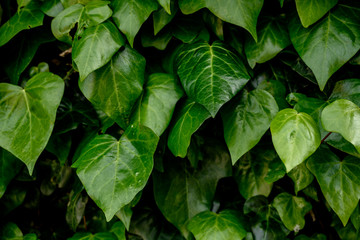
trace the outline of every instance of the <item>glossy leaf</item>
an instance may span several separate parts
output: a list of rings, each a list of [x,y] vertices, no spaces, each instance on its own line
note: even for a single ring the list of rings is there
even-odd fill
[[[68,238],[68,240],[117,240],[116,236],[114,234],[110,233],[107,232],[94,234],[82,232],[77,232],[79,233],[75,233],[71,238]]]
[[[112,227],[111,228],[110,232],[111,232],[118,238],[115,240],[126,240],[125,231],[125,227],[123,223],[119,221],[115,223],[114,223]]]
[[[4,194],[7,187],[7,186],[14,177],[18,174],[21,169],[22,165],[20,161],[14,156],[3,148],[0,148],[0,199]]]
[[[284,109],[278,113],[271,123],[270,129],[272,136],[272,140],[277,153],[285,165],[288,172],[301,163],[313,153],[314,153],[319,146],[321,141],[321,138],[319,130],[314,120],[307,113],[299,113],[295,110],[291,109]]]
[[[267,175],[264,178],[265,181],[269,183],[271,183],[275,182],[280,179],[284,177],[286,173],[286,167],[277,155],[275,151],[274,151],[276,156],[274,157],[273,158],[271,162],[269,163]]]
[[[161,73],[154,73],[149,76],[144,88],[144,91],[141,97],[140,97],[133,113],[131,122],[136,124],[140,124],[148,127],[151,129],[159,136],[163,133],[169,124],[176,104],[178,100],[182,97],[183,91],[175,76],[169,74]]]
[[[282,221],[287,228],[291,231],[299,232],[305,225],[304,215],[312,209],[311,204],[307,202],[302,198],[293,196],[287,193],[282,193],[277,195],[273,201],[273,205],[277,210]]]
[[[283,19],[279,18],[270,17],[266,17],[261,21],[259,23],[258,35],[258,39],[257,43],[253,38],[247,37],[245,45],[245,51],[250,67],[254,68],[256,63],[263,63],[273,58],[282,50],[291,44],[287,28],[285,24]]]
[[[184,14],[190,14],[195,12],[202,8],[206,7],[219,18],[225,21],[239,26],[245,28],[253,37],[257,42],[256,26],[257,24],[257,19],[264,2],[263,0],[245,1],[247,0],[228,0],[220,2],[215,0],[200,0],[196,1],[188,0],[179,0],[179,6],[181,10]]]
[[[177,72],[184,89],[189,98],[203,105],[211,114],[214,118],[222,105],[227,102],[241,90],[250,78],[244,65],[237,56],[237,55],[228,50],[225,45],[219,42],[215,42],[211,45],[204,43],[198,43],[186,45],[182,50],[177,59]]]
[[[297,193],[305,188],[310,185],[314,178],[314,177],[311,172],[307,169],[305,162],[302,163],[291,170],[288,174],[289,177],[293,180],[295,189],[295,193],[297,194]]]
[[[112,11],[108,5],[111,2],[107,1],[91,1],[84,6],[81,16],[79,20],[79,28],[96,26],[97,25],[104,22],[112,16]]]
[[[149,0],[145,1],[139,0],[114,0],[112,2],[113,14],[113,18],[116,24],[122,33],[124,33],[127,38],[132,48],[134,41],[136,35],[140,29],[141,25],[143,24],[153,11],[155,11],[158,7],[157,0]]]
[[[174,156],[178,156],[183,158],[186,156],[188,148],[190,144],[192,134],[201,126],[206,119],[210,118],[210,113],[203,107],[199,104],[187,99],[184,101],[177,107],[176,114],[173,119],[170,129],[168,139],[168,146]]]
[[[175,17],[176,9],[170,16],[163,8],[153,13],[153,19],[154,35],[157,35],[160,31],[162,29],[169,23],[171,22],[171,20]]]
[[[230,103],[225,106],[222,112],[223,125],[224,129],[224,137],[230,152],[233,165],[242,156],[257,144],[268,129],[272,120],[278,112],[278,106],[271,94],[263,90],[254,90],[250,92],[244,90],[239,96],[234,98]]]
[[[117,211],[123,207],[131,201],[139,191],[143,189],[149,177],[153,167],[153,156],[159,138],[148,128],[140,126],[130,126],[118,141],[110,135],[100,135],[96,137],[88,143],[77,160],[73,165],[77,169],[77,173],[87,192],[99,207],[104,211],[107,221],[110,221]]]
[[[219,240],[238,239],[240,240],[246,237],[247,232],[244,226],[243,221],[239,215],[239,213],[233,210],[224,210],[218,214],[213,212],[207,211],[202,212],[198,214],[189,221],[188,228],[194,235],[197,240]]]
[[[62,79],[54,74],[45,72],[38,74],[29,80],[24,89],[18,86],[0,82],[0,146],[6,149],[26,164],[31,175],[37,159],[45,147],[50,137],[54,124],[56,115],[56,111],[60,103],[64,90],[64,83]]]
[[[352,102],[348,100],[340,99],[332,103],[325,108],[322,113],[321,119],[324,129],[330,132],[336,132],[341,134],[346,140],[350,142],[354,145],[358,152],[360,152],[360,109],[357,105]]]
[[[338,0],[295,0],[297,12],[298,12],[302,25],[306,28],[318,21],[321,17],[322,17],[333,7],[337,4]]]
[[[346,99],[353,102],[354,103],[360,107],[360,79],[345,79],[347,80],[337,81],[335,86],[329,98],[330,99],[332,100],[337,99]]]
[[[142,56],[136,51],[128,47],[127,47],[122,51],[115,54],[110,61],[103,67],[90,74],[87,78],[79,82],[79,87],[87,99],[96,107],[100,109],[115,121],[118,125],[124,129],[128,126],[132,108],[142,91],[144,82],[145,66],[146,63],[144,57]]]
[[[289,29],[290,37],[294,47],[302,59],[311,69],[315,75],[316,79],[321,90],[323,90],[328,79],[355,54],[360,48],[360,31],[358,27],[360,23],[360,5],[356,2],[348,1],[344,4],[340,4],[328,13],[326,17],[316,24],[308,28],[303,28],[298,18],[294,17],[290,22]],[[347,29],[347,31],[342,31],[343,29]]]
[[[171,14],[171,8],[170,10],[171,0],[157,0],[160,5],[164,8],[169,15]]]
[[[110,61],[112,57],[124,44],[124,40],[122,36],[116,28],[111,22],[106,22],[95,26],[88,28],[78,35],[75,40],[73,44],[73,50],[72,55],[73,59],[76,64],[80,74],[80,81],[82,81],[92,72],[100,68]]]
[[[360,170],[359,159],[351,156],[348,156],[342,161],[333,153],[327,148],[321,148],[312,155],[307,162],[307,166],[316,178],[326,199],[330,206],[340,218],[344,226],[345,226],[359,201],[360,195]]]
[[[65,9],[64,8],[60,0],[47,0],[49,1],[45,1],[41,6],[41,9],[46,15],[51,17],[55,17],[61,12]]]

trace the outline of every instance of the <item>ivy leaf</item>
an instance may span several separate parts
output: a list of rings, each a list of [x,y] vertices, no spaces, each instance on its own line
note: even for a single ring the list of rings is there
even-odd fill
[[[335,86],[329,98],[330,100],[339,99],[346,99],[353,102],[354,103],[360,107],[360,79],[345,79],[347,80],[337,81]]]
[[[0,27],[0,46],[4,45],[9,41],[17,34],[21,31],[28,29],[37,27],[42,25],[43,21],[44,15],[39,8],[38,4],[32,3],[27,6],[22,8],[18,11],[5,23]]]
[[[304,215],[312,209],[311,204],[307,202],[302,198],[293,196],[288,193],[284,192],[276,196],[273,201],[273,205],[277,210],[282,221],[287,228],[291,231],[299,232],[305,225]]]
[[[360,120],[359,122],[360,116],[360,109],[357,105],[350,101],[345,99],[341,99],[335,101],[323,109],[321,119],[324,129],[330,132],[336,132],[341,134],[345,139],[353,144],[360,154]]]
[[[220,42],[215,42],[211,45],[204,43],[198,43],[186,45],[183,50],[179,55],[177,59],[177,72],[184,89],[189,98],[203,105],[211,114],[214,118],[222,105],[227,102],[243,88],[250,78],[244,65],[236,55],[226,48],[226,46]]]
[[[296,194],[300,191],[304,189],[308,186],[310,185],[314,178],[314,177],[311,173],[307,168],[305,162],[302,163],[291,170],[288,174],[289,177],[293,180],[295,187],[295,192]]]
[[[321,90],[323,90],[327,81],[333,73],[334,73],[352,57],[353,57],[360,48],[360,30],[358,26],[360,25],[360,7],[358,2],[347,1],[347,4],[340,4],[328,13],[326,17],[316,24],[308,28],[303,28],[298,18],[294,17],[290,22],[289,29],[290,37],[294,47],[302,59],[310,68],[314,74]],[[348,29],[345,31],[342,29]]]
[[[296,5],[296,8],[302,24],[305,28],[309,27],[311,25],[316,22],[322,17],[332,8],[337,4],[338,0],[297,0],[295,1]]]
[[[230,103],[225,106],[222,112],[223,125],[224,129],[224,137],[230,152],[233,164],[235,164],[238,159],[251,149],[259,142],[261,138],[269,128],[272,120],[278,111],[277,103],[270,93],[263,90],[254,90],[250,92],[244,90],[239,96],[234,98]]]
[[[128,125],[132,108],[139,96],[140,96],[143,89],[145,69],[146,62],[143,56],[141,55],[135,50],[128,47],[126,47],[123,51],[116,53],[109,62],[103,67],[95,71],[82,81],[79,82],[79,87],[85,96],[95,107],[100,109],[115,121],[121,128],[126,129]]]
[[[64,8],[60,0],[47,0],[49,1],[44,1],[41,6],[41,10],[48,16],[52,17],[56,17],[58,14],[64,10]]]
[[[285,48],[291,44],[287,28],[282,18],[266,17],[261,21],[259,23],[258,35],[258,39],[257,43],[253,38],[247,37],[245,44],[245,51],[250,67],[254,68],[256,63],[263,63],[275,57],[281,50]]]
[[[321,142],[321,138],[319,130],[314,120],[307,113],[298,113],[296,110],[287,108],[278,113],[271,123],[270,129],[272,134],[272,140],[276,151],[286,167],[286,171],[288,172],[301,163],[317,150]]]
[[[182,89],[178,81],[174,76],[170,74],[160,73],[156,73],[150,75],[144,89],[142,96],[140,97],[133,113],[131,122],[143,125],[148,127],[151,129],[159,136],[163,133],[169,124],[176,104],[178,100],[182,97],[183,93]]]
[[[359,159],[351,156],[348,156],[342,161],[333,153],[327,148],[319,148],[309,159],[307,162],[307,166],[316,178],[326,199],[330,206],[340,218],[344,226],[345,226],[352,213],[358,204],[360,196],[360,170]]]
[[[257,37],[256,30],[257,20],[264,1],[262,0],[247,1],[245,0],[228,0],[220,2],[216,0],[200,0],[196,1],[188,0],[179,0],[179,6],[181,10],[185,14],[191,14],[197,11],[202,8],[206,7],[219,18],[227,22],[237,25],[246,29],[253,37],[257,42]]]
[[[224,210],[218,214],[210,211],[205,211],[198,214],[189,221],[188,228],[194,235],[197,240],[219,240],[238,239],[240,240],[246,237],[247,232],[245,228],[244,229],[244,224],[239,215],[239,213],[233,210]]]
[[[60,77],[48,72],[44,72],[36,75],[28,81],[24,89],[18,86],[0,82],[0,146],[7,150],[26,164],[31,175],[37,159],[45,147],[49,139],[54,126],[56,111],[60,103],[64,90],[64,82]]]
[[[157,0],[159,4],[163,7],[168,14],[171,15],[171,7],[170,9],[171,4],[171,0]]]
[[[124,33],[130,44],[132,48],[134,41],[136,35],[140,29],[141,25],[143,24],[153,11],[157,10],[158,4],[156,0],[149,0],[145,1],[139,0],[113,0],[112,3],[113,13],[113,17],[114,21],[119,28],[122,33]]]
[[[116,240],[126,240],[125,232],[125,228],[124,224],[120,221],[116,222],[115,222],[111,228],[110,232],[111,232],[117,237]]]
[[[206,119],[210,118],[210,113],[202,106],[188,99],[184,100],[178,107],[170,128],[168,139],[168,146],[171,152],[176,156],[184,158],[186,156],[188,148],[190,144],[192,134],[201,126]]]
[[[6,240],[12,240],[23,239],[23,234],[19,228],[16,224],[12,222],[8,222],[8,223],[2,225],[4,226],[0,227],[0,238]]]
[[[89,233],[81,232],[77,232],[79,233],[75,233],[71,238],[68,238],[68,240],[117,240],[116,236],[112,233],[106,232],[93,234]]]
[[[154,35],[157,35],[160,31],[162,29],[169,23],[170,23],[173,18],[175,17],[175,13],[177,12],[177,8],[173,10],[173,12],[170,16],[163,8],[153,13],[153,21]],[[158,0],[160,1],[162,0]]]
[[[85,146],[76,162],[72,165],[77,169],[77,173],[87,192],[99,207],[104,211],[107,221],[110,221],[117,211],[123,207],[131,201],[139,191],[143,189],[151,173],[153,166],[153,155],[155,151],[158,140],[158,138],[151,130],[146,127],[140,126],[130,126],[125,132],[118,141],[113,137],[109,135],[98,135]]]
[[[0,148],[0,198],[2,197],[6,190],[7,186],[14,177],[18,174],[21,169],[22,165],[20,161],[13,155],[9,152],[2,148]]]
[[[107,1],[91,1],[84,6],[83,11],[79,20],[79,28],[96,26],[97,25],[104,22],[112,16],[112,11],[108,5],[111,2]]]

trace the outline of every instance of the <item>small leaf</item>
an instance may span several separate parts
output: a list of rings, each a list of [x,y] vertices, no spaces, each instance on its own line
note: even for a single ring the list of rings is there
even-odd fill
[[[12,222],[8,222],[8,223],[2,225],[2,227],[0,227],[0,239],[7,240],[22,240],[23,238],[23,234],[19,228],[16,224]]]
[[[330,132],[336,132],[341,134],[345,139],[353,144],[360,154],[360,109],[357,105],[352,102],[348,100],[341,99],[335,101],[323,109],[321,119],[324,129]]]
[[[77,180],[74,189],[70,192],[69,201],[67,205],[66,216],[66,221],[67,223],[74,232],[76,232],[77,227],[81,221],[84,215],[86,205],[88,201],[88,197],[83,194],[84,187],[83,187],[78,179]]]
[[[273,205],[278,212],[282,221],[287,228],[291,231],[299,232],[305,225],[304,215],[312,209],[311,204],[307,202],[302,198],[293,196],[287,193],[282,193],[277,195],[273,201]]]
[[[73,237],[66,239],[69,240],[117,240],[116,236],[112,233],[107,232],[99,233],[94,234],[94,235],[90,233],[86,233],[84,232],[82,233],[78,232],[80,233],[75,233]]]
[[[354,103],[360,107],[360,79],[345,79],[347,80],[337,81],[335,86],[329,98],[329,99],[333,100],[340,99],[346,99],[353,102]]]
[[[143,189],[149,177],[153,167],[153,155],[155,151],[158,140],[158,138],[151,130],[146,127],[140,126],[131,126],[125,132],[118,141],[110,135],[101,135],[97,136],[88,143],[77,160],[73,165],[77,169],[77,173],[87,192],[99,207],[104,211],[107,221],[110,221],[117,211],[123,207],[131,201],[139,191]]]
[[[239,213],[233,210],[224,210],[218,214],[213,212],[207,211],[202,212],[198,214],[189,221],[188,228],[194,235],[197,240],[221,240],[236,239],[240,240],[246,237],[247,232],[244,226],[243,221],[239,215]]]
[[[164,8],[169,15],[171,14],[171,8],[170,10],[171,0],[157,0],[160,5]]]
[[[243,88],[250,78],[244,65],[236,55],[227,49],[225,45],[219,42],[215,42],[211,45],[204,43],[198,43],[186,45],[182,50],[177,59],[177,72],[184,89],[189,98],[203,105],[211,114],[214,118],[222,105],[227,102]]]
[[[153,19],[154,35],[157,35],[160,31],[162,29],[169,23],[171,22],[171,21],[175,16],[176,10],[173,10],[173,12],[170,16],[163,8],[153,13]]]
[[[20,161],[14,156],[9,152],[2,148],[0,148],[0,199],[4,194],[6,189],[11,180],[18,174],[21,169],[22,165]]]
[[[26,164],[31,175],[37,159],[45,147],[49,139],[54,126],[56,111],[60,103],[64,90],[64,81],[59,77],[51,73],[45,72],[36,75],[28,81],[24,89],[18,86],[5,83],[0,83],[0,146],[7,150]]]
[[[305,188],[310,185],[314,178],[314,177],[311,173],[307,168],[305,162],[302,163],[291,170],[288,174],[289,177],[293,180],[295,188],[295,192],[297,195],[297,193]]]
[[[115,223],[114,223],[112,227],[111,228],[110,232],[112,232],[115,236],[116,234],[117,239],[115,240],[126,240],[125,231],[125,227],[123,223],[119,221]]]
[[[321,139],[319,130],[314,120],[307,113],[299,113],[295,110],[291,109],[284,109],[278,113],[271,123],[270,129],[271,131],[273,144],[280,158],[286,166],[286,171],[288,172],[301,163],[312,154],[313,154],[320,145]]]
[[[49,1],[44,1],[41,6],[41,10],[48,16],[52,17],[56,17],[58,14],[64,10],[64,8],[60,0],[47,0]]]

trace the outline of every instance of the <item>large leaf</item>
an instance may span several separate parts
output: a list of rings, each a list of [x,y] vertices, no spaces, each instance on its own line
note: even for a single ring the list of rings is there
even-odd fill
[[[103,67],[90,74],[84,80],[79,82],[79,87],[87,99],[96,107],[100,109],[115,121],[118,125],[124,129],[128,126],[132,107],[141,94],[143,87],[146,61],[138,52],[128,47],[127,46],[124,50],[114,55],[110,61]]]
[[[203,106],[188,99],[184,100],[179,106],[170,128],[168,139],[168,146],[171,152],[175,155],[183,158],[186,156],[188,148],[190,144],[192,134],[201,126],[206,119],[210,118],[210,114]]]
[[[321,119],[324,129],[330,132],[336,132],[341,134],[346,140],[350,142],[354,145],[358,152],[360,152],[360,109],[357,105],[350,101],[345,99],[337,100],[326,107],[324,109],[322,112]]]
[[[229,155],[222,145],[216,142],[206,144],[204,155],[204,159],[200,161],[197,169],[192,169],[186,159],[176,161],[173,159],[165,162],[165,173],[160,173],[156,171],[153,173],[154,195],[157,205],[167,220],[176,226],[183,234],[186,238],[188,234],[186,227],[188,221],[197,214],[203,211],[210,210],[215,192],[218,180],[224,177],[231,175],[231,164]]]
[[[113,55],[124,45],[124,41],[123,37],[114,25],[110,22],[107,22],[88,28],[83,31],[78,35],[76,37],[73,44],[73,50],[72,55],[73,59],[76,64],[80,74],[80,81],[84,80],[90,73],[100,68],[110,61]]]
[[[202,212],[198,214],[189,221],[188,228],[194,235],[197,240],[223,240],[234,239],[241,240],[246,236],[247,232],[244,227],[244,224],[239,215],[239,213],[233,210],[224,210],[218,214],[213,212],[207,211]]]
[[[22,165],[20,161],[14,156],[3,148],[0,148],[0,198],[2,197],[6,190],[7,186],[14,177],[18,174],[21,169]]]
[[[39,8],[38,4],[33,3],[16,12],[14,16],[13,16],[5,23],[0,27],[0,46],[3,46],[5,44],[21,31],[27,29],[34,28],[42,25],[44,16],[43,12]]]
[[[50,137],[55,121],[56,111],[60,103],[64,90],[64,83],[61,78],[51,73],[45,72],[36,75],[28,81],[24,89],[18,86],[5,83],[0,83],[0,146],[6,149],[26,164],[31,175],[37,159],[45,147]]]
[[[188,0],[179,0],[179,4],[181,11],[185,14],[190,14],[195,12],[202,8],[206,7],[218,17],[225,21],[242,27],[249,31],[253,38],[257,41],[256,27],[257,23],[257,19],[264,2],[263,0],[255,0],[251,1],[243,0],[226,0],[220,2],[216,0],[200,0],[196,1]]]
[[[297,17],[293,17],[290,22],[289,29],[290,37],[294,47],[302,59],[310,68],[314,74],[321,90],[323,90],[327,81],[333,73],[334,73],[350,59],[360,48],[360,30],[358,26],[360,25],[360,6],[359,2],[350,1],[346,1],[346,4],[340,4],[328,13],[328,15],[316,24],[308,28],[304,28]]]
[[[156,73],[149,76],[148,80],[145,85],[144,91],[142,95],[139,99],[136,109],[132,116],[132,123],[138,123],[145,126],[149,127],[151,129],[159,136],[164,132],[170,122],[175,106],[176,102],[183,96],[183,91],[178,81],[174,76],[170,74],[160,73]]]
[[[291,44],[287,28],[284,22],[284,19],[271,17],[266,17],[259,22],[258,35],[258,40],[256,43],[254,39],[248,37],[246,40],[245,47],[245,51],[250,67],[254,68],[256,63],[263,63],[275,57],[280,51],[286,47]]]
[[[331,207],[340,218],[344,226],[345,226],[352,213],[356,207],[359,201],[360,195],[360,159],[350,156],[348,156],[342,161],[333,153],[327,148],[319,148],[309,159],[307,162],[307,166],[309,169],[315,176],[327,201]]]
[[[215,42],[211,45],[204,43],[187,44],[177,58],[178,74],[185,91],[189,97],[191,99],[203,105],[211,114],[214,117],[222,105],[227,102],[241,90],[250,78],[244,65],[237,55],[228,50],[226,46],[219,42]]]
[[[278,106],[271,94],[263,90],[254,90],[249,92],[245,90],[240,95],[236,97],[228,104],[223,108],[222,115],[224,130],[224,137],[230,152],[233,164],[243,155],[256,145],[260,140],[261,138],[269,128],[272,120],[278,111]]]
[[[333,7],[337,4],[338,0],[295,0],[297,11],[299,15],[302,25],[306,28],[308,27],[317,21],[322,17]]]
[[[321,138],[319,130],[314,120],[307,113],[299,113],[293,109],[284,109],[278,113],[271,123],[270,129],[272,136],[272,140],[277,153],[285,165],[288,172],[301,163],[313,153],[314,153],[319,146],[321,141]]]
[[[299,232],[305,225],[304,215],[312,209],[311,204],[307,202],[302,198],[293,196],[285,192],[277,195],[273,201],[273,205],[277,210],[282,221],[287,228],[291,231]]]
[[[133,46],[134,40],[136,35],[140,29],[141,25],[143,24],[153,11],[154,11],[158,8],[158,4],[156,0],[149,0],[145,1],[141,0],[115,0],[111,2],[114,11],[113,16],[114,21],[121,31],[121,32],[125,34],[131,46]]]
[[[85,146],[76,162],[72,165],[77,169],[77,174],[85,187],[86,191],[99,207],[104,211],[107,221],[111,220],[115,213],[131,201],[139,191],[143,189],[151,173],[153,166],[153,155],[155,151],[158,140],[158,138],[151,130],[146,127],[140,126],[131,126],[125,132],[118,141],[113,137],[109,135],[99,135],[92,140]]]

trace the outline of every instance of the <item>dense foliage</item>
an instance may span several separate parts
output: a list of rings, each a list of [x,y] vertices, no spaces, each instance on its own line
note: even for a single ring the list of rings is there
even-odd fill
[[[0,5],[0,239],[104,239],[195,239],[199,240],[260,239],[360,239],[360,234],[360,54],[360,5],[359,1],[323,0],[70,0],[2,0]]]

